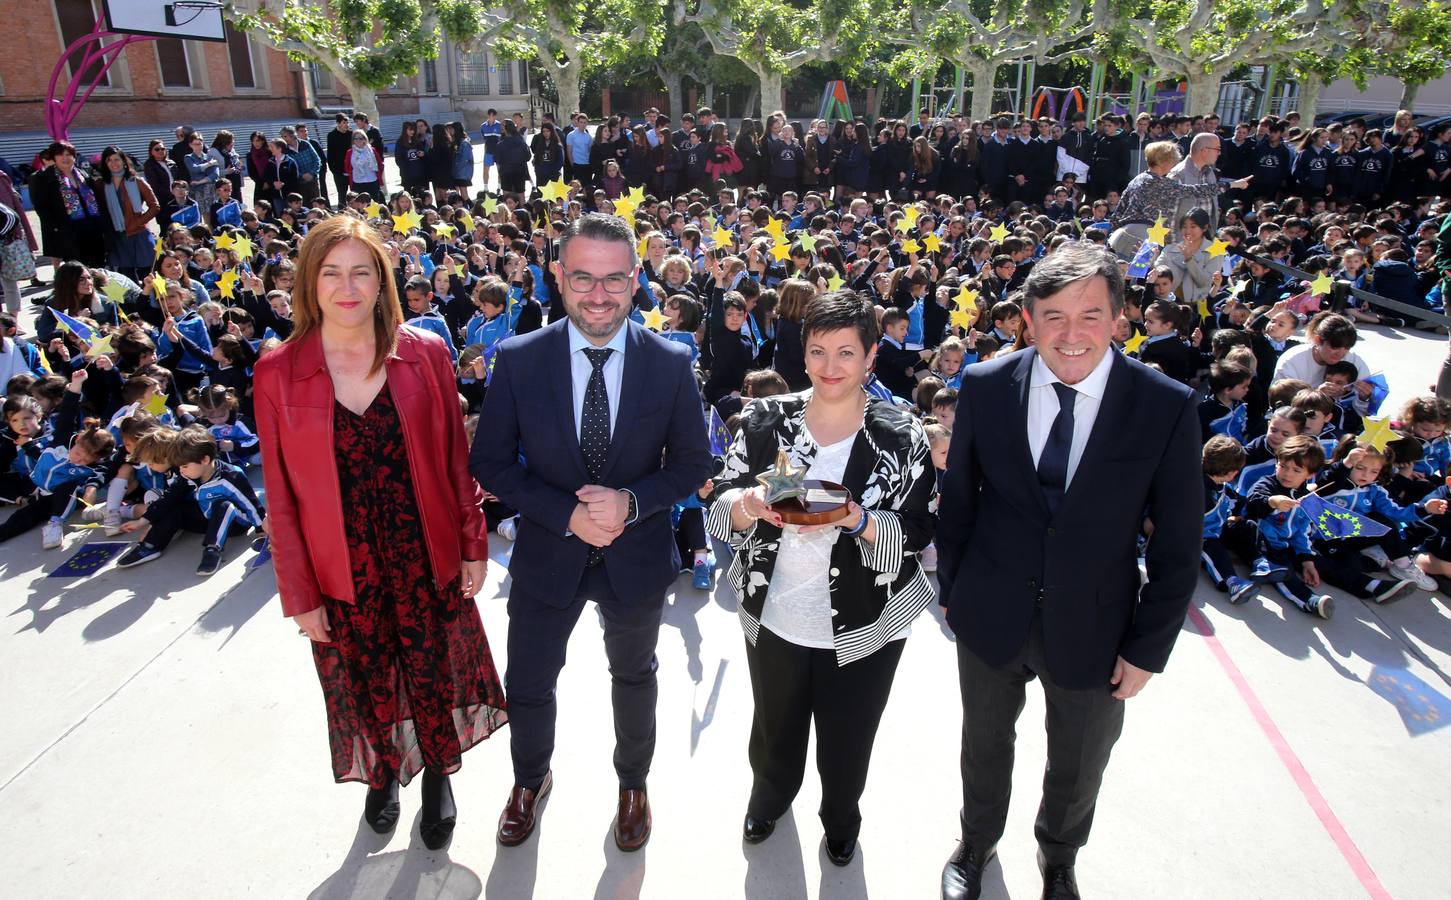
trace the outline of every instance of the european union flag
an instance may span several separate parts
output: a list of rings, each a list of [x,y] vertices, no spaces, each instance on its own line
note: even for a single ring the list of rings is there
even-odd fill
[[[1153,242],[1146,240],[1140,246],[1129,266],[1127,272],[1128,277],[1135,278],[1146,277],[1151,269],[1153,261],[1161,246]]]
[[[235,199],[218,208],[215,215],[215,222],[217,226],[226,225],[242,227],[241,214],[241,204]]]
[[[75,578],[88,576],[100,570],[115,557],[132,545],[130,541],[108,542],[96,541],[85,544],[67,561],[48,575],[53,578]]]
[[[1210,422],[1210,428],[1213,433],[1227,435],[1243,443],[1245,439],[1247,420],[1247,404],[1241,403],[1225,415]]]
[[[52,313],[61,328],[74,334],[89,346],[95,339],[95,334],[92,328],[79,320],[66,314],[58,309],[51,309]]]
[[[1371,394],[1367,400],[1368,414],[1372,416],[1377,416],[1382,405],[1389,395],[1389,389],[1385,374],[1377,373],[1363,380],[1372,386]]]
[[[732,437],[730,432],[717,410],[712,406],[709,410],[708,426],[709,430],[710,450],[713,456],[722,456],[726,454],[729,448]]]
[[[487,387],[491,381],[497,354],[502,342],[513,335],[512,330],[507,332],[486,347],[483,352],[483,357],[485,368],[484,385]]]
[[[1374,537],[1386,534],[1390,529],[1385,525],[1328,502],[1312,494],[1301,498],[1299,508],[1309,518],[1314,535],[1327,540],[1349,537]]]
[[[1451,701],[1418,677],[1403,668],[1375,666],[1366,682],[1372,691],[1392,703],[1399,713],[1408,732],[1413,736],[1424,734],[1451,724]]]

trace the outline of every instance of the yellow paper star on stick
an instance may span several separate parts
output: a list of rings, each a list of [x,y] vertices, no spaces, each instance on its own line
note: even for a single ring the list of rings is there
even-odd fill
[[[772,237],[775,242],[779,244],[785,241],[785,231],[781,220],[773,217],[768,222],[763,230]]]
[[[450,238],[455,234],[456,229],[453,225],[446,223],[439,223],[433,226],[433,231],[436,237],[444,239]]]
[[[110,301],[117,306],[119,312],[120,305],[125,301],[127,293],[127,289],[118,282],[108,280],[102,291],[103,295]]]
[[[817,238],[806,232],[802,232],[798,238],[798,242],[807,252],[814,253],[818,242]]]
[[[839,274],[833,274],[827,281],[826,288],[828,292],[839,290],[843,286],[844,282]]]
[[[963,309],[955,309],[950,314],[950,323],[952,327],[959,328],[965,332],[971,329],[976,319],[975,316]]]
[[[255,255],[255,247],[249,238],[244,235],[235,238],[233,244],[233,249],[243,261],[249,260]]]
[[[643,312],[644,325],[649,329],[656,332],[661,332],[668,322],[667,316],[657,307]]]
[[[930,252],[939,252],[941,249],[941,243],[940,239],[934,232],[924,237],[922,243],[925,249]]]
[[[1329,293],[1333,286],[1333,281],[1327,272],[1321,272],[1315,279],[1310,282],[1309,289],[1312,296],[1321,296]]]
[[[790,256],[790,245],[784,243],[773,246],[770,251],[771,255],[778,261],[784,261]]]
[[[1198,313],[1202,319],[1208,319],[1211,315],[1211,310],[1207,298],[1205,299],[1201,299],[1198,303]]]
[[[167,411],[167,395],[158,393],[142,407],[142,410],[154,416],[158,417]]]
[[[151,287],[153,292],[159,300],[164,300],[166,295],[166,279],[158,273],[153,278]]]
[[[383,210],[382,204],[374,200],[365,207],[364,212],[368,219],[375,219],[380,218]]]
[[[1225,255],[1229,247],[1228,242],[1221,239],[1215,239],[1207,248],[1208,254],[1210,258],[1214,258]]]
[[[733,241],[733,235],[731,231],[720,225],[717,225],[710,235],[713,244],[717,247],[725,247],[730,245]]]
[[[1147,229],[1148,241],[1162,246],[1166,245],[1170,231],[1165,225],[1163,216],[1158,216],[1154,224]]]
[[[636,204],[626,197],[622,196],[613,201],[614,215],[633,223]]]
[[[164,241],[158,239],[155,244],[155,259],[159,261],[165,253]]]
[[[914,206],[908,206],[903,209],[903,218],[898,221],[895,227],[897,231],[905,233],[915,227],[916,222],[921,212]]]
[[[392,229],[394,233],[405,234],[421,225],[422,217],[414,211],[410,210],[405,212],[399,213],[393,217],[392,224]]]
[[[963,286],[954,301],[955,306],[960,310],[975,312],[977,309],[977,301],[979,293],[966,286]]]
[[[220,293],[223,298],[232,299],[235,295],[235,285],[241,280],[235,271],[228,270],[218,279],[217,283]]]
[[[646,258],[648,250],[648,242],[649,240],[648,235],[644,237],[641,237],[637,246],[637,251],[638,255],[642,260]]]
[[[908,254],[915,254],[921,252],[922,246],[914,239],[908,239],[902,243],[901,248],[902,252]]]
[[[85,354],[88,358],[95,358],[105,354],[109,354],[115,352],[112,346],[112,335],[105,335],[92,342],[86,349]]]
[[[465,212],[460,214],[459,220],[463,227],[467,232],[472,233],[475,226],[475,220],[469,213]]]
[[[1137,352],[1147,339],[1146,334],[1134,333],[1124,344],[1124,353],[1130,353]]]
[[[216,248],[220,250],[233,249],[235,242],[233,236],[227,233],[223,233],[216,236],[215,241]]]
[[[541,189],[542,195],[546,201],[552,202],[556,202],[567,198],[569,194],[569,188],[562,179],[558,179],[545,184]]]
[[[492,197],[486,197],[482,202],[482,206],[486,216],[492,217],[499,207],[499,201]]]
[[[990,238],[993,242],[1000,243],[1010,236],[1011,232],[1005,225],[999,223],[992,228],[989,234]]]
[[[643,187],[638,186],[630,188],[627,192],[626,196],[629,201],[637,206],[645,204],[645,192]]]
[[[1368,417],[1363,420],[1366,429],[1358,437],[1358,442],[1379,451],[1384,452],[1388,443],[1400,437],[1390,428],[1390,421],[1388,417],[1373,418]]]

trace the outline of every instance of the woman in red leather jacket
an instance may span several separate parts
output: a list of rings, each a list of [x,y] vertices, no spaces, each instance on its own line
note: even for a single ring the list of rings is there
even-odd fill
[[[282,608],[310,639],[326,703],[334,778],[370,785],[363,815],[377,833],[391,832],[399,817],[398,788],[423,771],[421,837],[431,850],[447,844],[457,815],[448,776],[460,766],[462,753],[506,723],[505,701],[474,598],[485,579],[487,544],[480,489],[468,471],[466,442],[450,354],[439,337],[404,326],[391,267],[381,240],[362,220],[340,214],[311,229],[300,249],[292,298],[295,328],[285,345],[260,359],[255,369],[256,410],[271,521],[270,532]]]

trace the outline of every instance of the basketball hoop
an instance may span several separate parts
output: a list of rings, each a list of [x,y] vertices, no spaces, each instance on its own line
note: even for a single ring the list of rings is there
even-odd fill
[[[166,26],[177,28],[181,28],[190,24],[209,10],[222,10],[222,4],[216,0],[178,0],[178,2],[163,5]]]

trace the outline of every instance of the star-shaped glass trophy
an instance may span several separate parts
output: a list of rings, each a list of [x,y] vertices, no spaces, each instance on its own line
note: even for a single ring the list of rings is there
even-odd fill
[[[806,478],[806,470],[792,465],[786,450],[779,450],[774,469],[757,476],[757,480],[764,489],[764,502],[788,524],[800,526],[830,524],[846,517],[849,513],[850,492],[842,485],[838,483]]]

